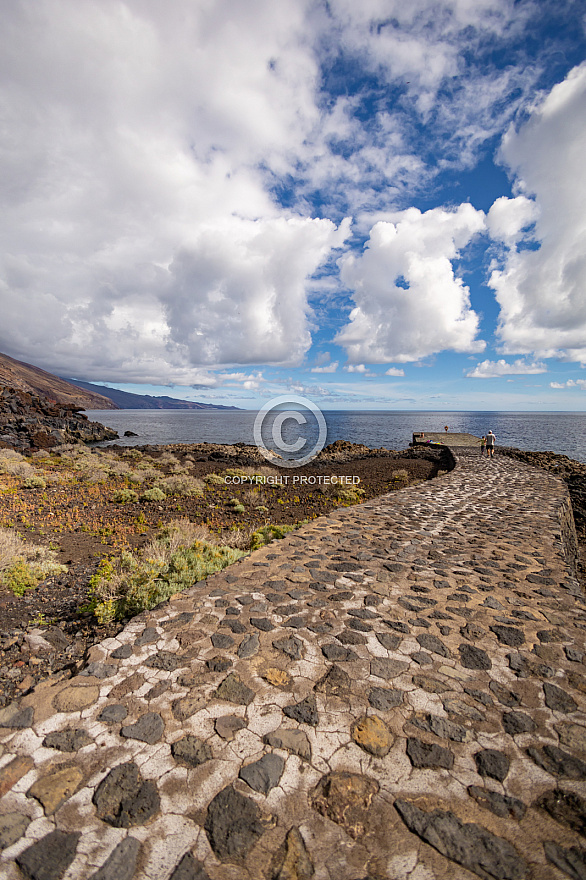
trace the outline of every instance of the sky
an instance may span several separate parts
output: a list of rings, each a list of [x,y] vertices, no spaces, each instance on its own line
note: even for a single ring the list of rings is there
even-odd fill
[[[277,394],[304,395],[323,409],[586,411],[586,4],[578,0],[240,0],[6,0],[0,4],[0,351],[57,374],[128,390],[257,409]]]

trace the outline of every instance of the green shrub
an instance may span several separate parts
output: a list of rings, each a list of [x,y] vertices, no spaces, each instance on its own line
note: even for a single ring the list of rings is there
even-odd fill
[[[157,481],[157,486],[169,494],[191,497],[199,496],[203,494],[203,483],[199,480],[187,474],[173,474]]]
[[[229,499],[228,506],[236,513],[245,513],[245,507],[238,498],[234,498]]]
[[[117,503],[126,503],[137,502],[139,498],[138,494],[133,490],[125,488],[117,491],[114,495],[113,500]]]
[[[255,531],[251,536],[249,546],[251,550],[259,549],[277,539],[281,539],[288,533],[296,528],[296,526],[268,524]]]
[[[222,475],[215,473],[209,473],[202,478],[204,482],[209,485],[225,485],[225,479]]]
[[[162,501],[166,499],[166,495],[159,487],[155,487],[146,490],[140,497],[140,501],[155,502]]]
[[[22,596],[26,590],[33,589],[38,585],[40,578],[36,577],[34,571],[24,560],[19,560],[6,570],[3,576],[3,582],[16,596]]]
[[[23,482],[22,487],[29,489],[45,489],[47,484],[44,478],[40,476],[32,476],[26,478]]]
[[[44,547],[25,543],[16,531],[8,529],[0,529],[0,584],[9,588],[15,595],[22,596],[26,590],[35,588],[38,583],[50,575],[66,571],[66,567],[56,562],[52,551]]]
[[[103,560],[91,581],[92,608],[99,622],[104,623],[114,619],[123,619],[154,607],[182,590],[203,579],[215,571],[222,569],[244,555],[243,551],[225,546],[217,546],[204,540],[192,540],[193,532],[181,521],[177,524],[170,524],[163,536],[150,544],[140,553],[123,552],[117,560]]]
[[[330,494],[333,499],[343,506],[348,506],[360,503],[366,491],[356,486],[348,486],[336,485],[331,488]]]
[[[132,484],[139,485],[143,483],[146,479],[145,473],[142,471],[133,471],[128,472],[126,476],[127,480]]]

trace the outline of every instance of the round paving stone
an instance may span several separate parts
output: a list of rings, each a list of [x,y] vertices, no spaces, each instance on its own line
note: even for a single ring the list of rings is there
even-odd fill
[[[382,719],[375,715],[370,716],[364,716],[352,725],[351,732],[352,738],[354,742],[366,751],[376,757],[383,757],[388,754],[393,744],[394,740],[392,733]]]
[[[487,670],[492,668],[492,662],[485,651],[473,645],[463,643],[458,648],[462,664],[465,668],[479,670]]]
[[[535,721],[523,712],[505,712],[502,720],[505,731],[511,736],[515,736],[519,733],[532,733],[536,728]]]
[[[406,752],[413,766],[418,769],[424,769],[428,768],[437,769],[452,769],[454,762],[454,756],[451,751],[436,744],[427,744],[416,738],[410,737],[407,741],[407,747]]]
[[[103,821],[117,828],[125,828],[144,824],[158,812],[160,807],[160,798],[155,784],[149,780],[145,781],[136,765],[132,761],[117,766],[107,774],[97,787],[92,800],[97,809],[97,815]]]
[[[37,779],[27,792],[27,796],[36,798],[42,805],[47,816],[51,815],[70,797],[75,793],[83,779],[83,772],[77,767],[68,767],[70,768],[59,769]]]
[[[519,822],[525,815],[528,807],[520,800],[512,797],[506,796],[488,789],[472,785],[468,787],[468,794],[482,807],[489,810],[499,817],[506,819],[513,819]]]
[[[284,707],[283,712],[286,716],[301,723],[305,723],[314,726],[318,725],[319,719],[317,709],[316,699],[314,694],[310,694],[309,696],[297,704]]]
[[[508,758],[504,753],[491,749],[486,749],[476,753],[474,756],[479,775],[493,778],[501,782],[505,779],[509,771],[510,763]]]
[[[116,846],[106,861],[99,870],[92,874],[89,880],[133,880],[135,872],[136,864],[141,845],[138,840],[131,837],[127,837]]]
[[[550,744],[547,744],[541,749],[530,747],[526,749],[528,756],[540,767],[547,772],[554,776],[567,778],[577,780],[586,780],[586,763],[575,756],[573,756]]]
[[[244,637],[237,651],[237,654],[240,659],[246,659],[252,657],[258,652],[260,645],[259,637],[255,632],[254,634],[250,634]]]
[[[191,734],[187,734],[181,739],[172,744],[171,748],[171,752],[175,760],[182,764],[193,768],[199,766],[213,758],[213,754],[209,745]]]
[[[274,748],[284,749],[293,752],[308,761],[311,761],[311,747],[305,731],[281,727],[274,731],[263,735],[263,742]]]
[[[75,752],[88,745],[93,741],[84,729],[65,729],[67,730],[53,732],[47,735],[43,741],[43,746],[65,752]]]
[[[266,794],[278,784],[284,770],[285,762],[281,756],[273,753],[267,753],[259,760],[241,768],[239,775],[252,789],[260,793]]]
[[[112,659],[125,659],[129,658],[132,654],[132,648],[129,644],[125,644],[114,650],[110,655]]]
[[[164,721],[158,713],[146,713],[134,724],[121,728],[121,735],[127,738],[135,739],[146,743],[152,745],[160,741],[164,732]]]
[[[552,710],[565,713],[575,712],[578,706],[574,699],[562,689],[550,683],[544,683],[543,688],[546,705]]]
[[[53,706],[59,712],[68,712],[79,711],[87,708],[98,700],[100,693],[99,686],[69,686],[65,688],[56,695],[53,700]]]
[[[507,841],[495,835],[475,823],[463,824],[451,811],[436,810],[429,812],[419,809],[416,805],[404,800],[396,800],[394,805],[408,828],[447,857],[483,878],[506,878],[506,880],[523,880],[528,874],[527,866],[514,847]]]
[[[256,803],[228,786],[217,794],[209,804],[204,826],[212,849],[219,859],[234,857],[242,858],[264,833],[265,827],[260,810]]]
[[[99,715],[97,720],[106,723],[119,723],[125,719],[128,713],[126,707],[121,704],[110,704],[105,706]]]
[[[586,837],[586,800],[574,792],[555,789],[544,794],[537,800],[535,805],[547,812],[554,820]]]
[[[499,642],[506,645],[513,647],[519,646],[525,642],[525,637],[522,631],[516,628],[508,626],[496,625],[494,626],[490,626],[490,630],[496,635]]]
[[[371,675],[387,680],[391,679],[400,675],[409,669],[409,664],[403,661],[395,660],[391,658],[374,658],[370,664],[370,669]]]
[[[215,698],[241,705],[247,705],[251,703],[255,696],[255,692],[244,684],[234,673],[230,673],[217,689],[215,693]]]
[[[78,841],[81,836],[80,832],[66,832],[59,830],[54,830],[30,846],[17,856],[15,861],[25,877],[29,880],[59,880],[73,861],[75,857]]]
[[[210,880],[208,873],[205,870],[202,863],[195,859],[191,852],[187,852],[181,859],[169,878],[169,880]]]
[[[352,838],[359,839],[364,836],[373,798],[379,792],[379,785],[376,780],[360,774],[342,771],[329,773],[319,781],[310,796],[311,805],[317,812],[343,827]]]
[[[9,847],[23,836],[31,820],[28,816],[16,812],[0,815],[0,850]]]
[[[223,716],[216,719],[215,728],[217,734],[227,741],[231,741],[239,730],[246,728],[246,722],[242,719],[236,716]]]
[[[441,640],[431,634],[425,633],[415,636],[422,648],[426,650],[446,658],[450,656],[450,654],[448,650]]]
[[[374,687],[370,691],[368,697],[369,704],[374,708],[380,711],[387,711],[401,704],[403,700],[403,691],[388,688]]]

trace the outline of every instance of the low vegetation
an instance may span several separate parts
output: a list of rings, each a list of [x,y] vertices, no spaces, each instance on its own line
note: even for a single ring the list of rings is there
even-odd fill
[[[260,464],[227,468],[187,446],[173,451],[152,449],[90,448],[79,445],[39,452],[26,457],[10,449],[0,449],[0,585],[19,597],[40,586],[65,596],[72,588],[100,623],[123,619],[155,605],[244,555],[283,537],[298,526],[337,507],[355,504],[435,474],[437,467],[427,462],[393,463],[392,459],[331,465],[333,474],[362,474],[363,484],[327,482],[304,484],[284,481],[282,472]],[[44,603],[34,611],[51,613]],[[78,597],[78,613],[83,613],[83,603]]]
[[[15,530],[0,528],[0,585],[7,587],[17,596],[22,596],[26,590],[33,589],[43,580],[49,576],[66,570],[65,566],[57,563],[54,551],[45,547],[25,543]]]
[[[91,590],[91,609],[101,624],[115,619],[120,620],[145,610],[150,609],[215,571],[222,569],[244,555],[244,551],[218,544],[208,530],[183,519],[171,523],[163,529],[161,535],[138,552],[125,551],[115,559],[103,559],[90,582]]]

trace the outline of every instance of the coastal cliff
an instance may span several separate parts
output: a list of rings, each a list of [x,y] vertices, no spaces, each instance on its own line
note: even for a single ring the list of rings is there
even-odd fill
[[[71,405],[80,409],[109,410],[120,408],[115,402],[91,389],[83,389],[36,366],[12,358],[0,352],[0,387],[6,387],[44,397],[61,405]]]
[[[0,448],[12,448],[20,452],[49,448],[63,444],[78,443],[92,443],[118,438],[118,433],[98,423],[90,421],[80,412],[81,408],[70,404],[55,403],[47,398],[14,388],[5,387],[0,389]]]

